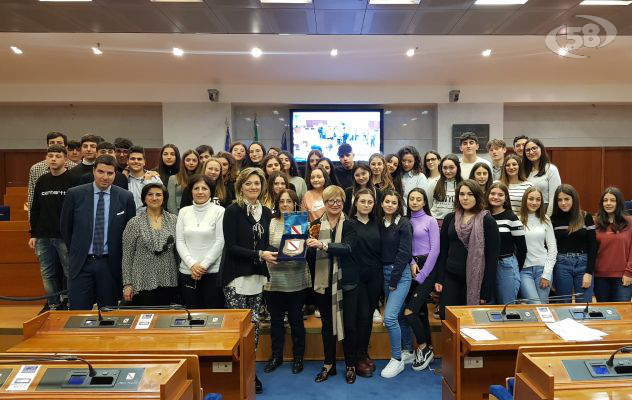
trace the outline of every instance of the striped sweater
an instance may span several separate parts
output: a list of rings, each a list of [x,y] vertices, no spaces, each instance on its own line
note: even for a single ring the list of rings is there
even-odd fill
[[[508,188],[510,200],[513,212],[517,215],[520,214],[522,199],[525,192],[528,188],[533,186],[532,182],[526,181],[516,184],[509,184]]]
[[[527,248],[525,238],[525,232],[523,224],[511,210],[506,210],[498,214],[492,215],[496,222],[497,223],[500,235],[500,246],[499,257],[504,258],[513,255],[515,255],[518,261],[519,268],[522,269],[526,258]]]

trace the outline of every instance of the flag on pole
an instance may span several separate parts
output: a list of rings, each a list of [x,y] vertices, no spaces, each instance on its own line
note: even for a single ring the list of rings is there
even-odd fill
[[[281,148],[283,151],[287,151],[288,150],[287,135],[288,128],[286,126],[285,128],[282,135]]]
[[[228,152],[230,148],[231,143],[229,126],[228,119],[226,119],[225,122],[226,127],[225,144],[224,148],[226,152]]]
[[[253,125],[254,131],[254,136],[253,140],[254,142],[258,142],[259,140],[258,128],[257,119],[257,115],[255,112]]]

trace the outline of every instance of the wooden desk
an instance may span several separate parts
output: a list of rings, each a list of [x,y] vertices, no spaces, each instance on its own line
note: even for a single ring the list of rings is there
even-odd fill
[[[530,312],[534,320],[526,322],[482,322],[480,317],[482,313],[502,311],[503,306],[472,307],[466,306],[446,308],[446,318],[442,323],[442,396],[444,400],[452,399],[475,400],[487,398],[489,385],[504,382],[506,377],[511,376],[515,368],[518,349],[522,346],[542,346],[565,347],[576,343],[563,341],[543,323],[535,310],[537,305],[514,305],[507,309],[511,312]],[[584,324],[608,333],[599,343],[624,344],[632,338],[632,303],[597,303],[590,307],[608,307],[614,309],[620,316],[619,320],[584,321]],[[460,330],[466,328],[484,328],[499,339],[492,341],[476,341],[462,334]],[[570,304],[548,304],[556,319],[570,307],[581,310],[586,306]]]
[[[34,250],[28,247],[28,242],[30,238],[28,221],[15,221],[0,221],[0,294],[5,296],[28,297],[40,296],[45,294],[41,277],[39,263]],[[43,304],[44,300],[33,303]],[[9,302],[0,302],[4,304],[9,304]]]
[[[28,320],[38,315],[39,311],[42,309],[42,305],[30,305],[0,305],[0,352],[4,352],[9,348],[19,343],[23,340],[23,324]]]
[[[168,322],[176,318],[186,320],[186,312],[178,310],[170,311],[158,311],[118,310],[102,314],[104,320],[117,320],[116,325],[108,327],[97,327],[97,311],[76,312],[66,311],[54,311],[45,313],[24,323],[24,341],[7,351],[12,352],[22,352],[37,353],[54,351],[59,352],[107,353],[122,354],[138,353],[161,354],[193,354],[199,356],[199,368],[204,393],[215,392],[230,400],[255,399],[254,379],[255,367],[254,327],[251,322],[250,310],[191,310],[192,319],[209,318],[222,315],[224,321],[218,327],[171,327]],[[138,329],[142,314],[154,314],[147,329]],[[80,327],[77,321],[85,322],[92,319],[89,327]],[[128,326],[124,327],[118,325],[129,318]]]
[[[619,346],[610,344],[599,344],[595,345],[584,345],[568,346],[573,349],[553,350],[549,348],[523,347],[519,351],[515,377],[514,400],[549,400],[557,399],[561,400],[598,399],[632,399],[632,376],[612,378],[595,378],[584,363],[588,360],[598,363],[608,359]],[[627,361],[632,361],[630,354],[617,354],[615,361],[623,359]]]
[[[97,373],[96,378],[102,380],[104,375],[112,381],[110,385],[92,386],[95,380],[87,375],[87,366],[79,361],[68,362],[46,361],[28,361],[17,365],[0,353],[0,370],[4,370],[0,380],[0,399],[27,399],[31,400],[44,399],[144,399],[177,400],[199,400],[201,396],[199,374],[196,381],[189,379],[189,369],[191,364],[197,364],[197,357],[188,356],[170,357],[137,355],[132,356],[114,355],[104,355],[98,356],[82,355],[78,356],[89,362]],[[27,389],[18,391],[11,390],[11,385],[24,365],[40,366]],[[55,354],[18,354],[26,356],[51,356]],[[68,384],[71,380],[72,375],[75,385]]]

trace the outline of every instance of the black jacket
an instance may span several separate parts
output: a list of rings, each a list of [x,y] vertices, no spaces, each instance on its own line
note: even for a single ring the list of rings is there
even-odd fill
[[[352,251],[356,238],[356,231],[354,221],[346,219],[343,223],[341,243],[329,243],[327,251],[329,258],[329,263],[330,267],[328,271],[330,287],[331,283],[333,259],[336,255],[340,258],[339,263],[339,267],[342,272],[342,281],[343,289],[353,289],[359,283],[359,266],[355,263],[352,255]],[[316,256],[316,249],[310,247],[307,252],[307,260],[313,277],[315,268]],[[320,224],[321,219],[326,217],[324,216],[310,223],[310,227],[316,224]],[[335,233],[332,230],[332,241]]]

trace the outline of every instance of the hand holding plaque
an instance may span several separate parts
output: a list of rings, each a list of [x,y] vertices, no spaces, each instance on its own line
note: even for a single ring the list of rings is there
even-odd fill
[[[308,217],[307,212],[295,212],[284,214],[284,233],[281,239],[277,260],[282,261],[296,261],[305,260],[306,250],[305,240],[307,239]]]

